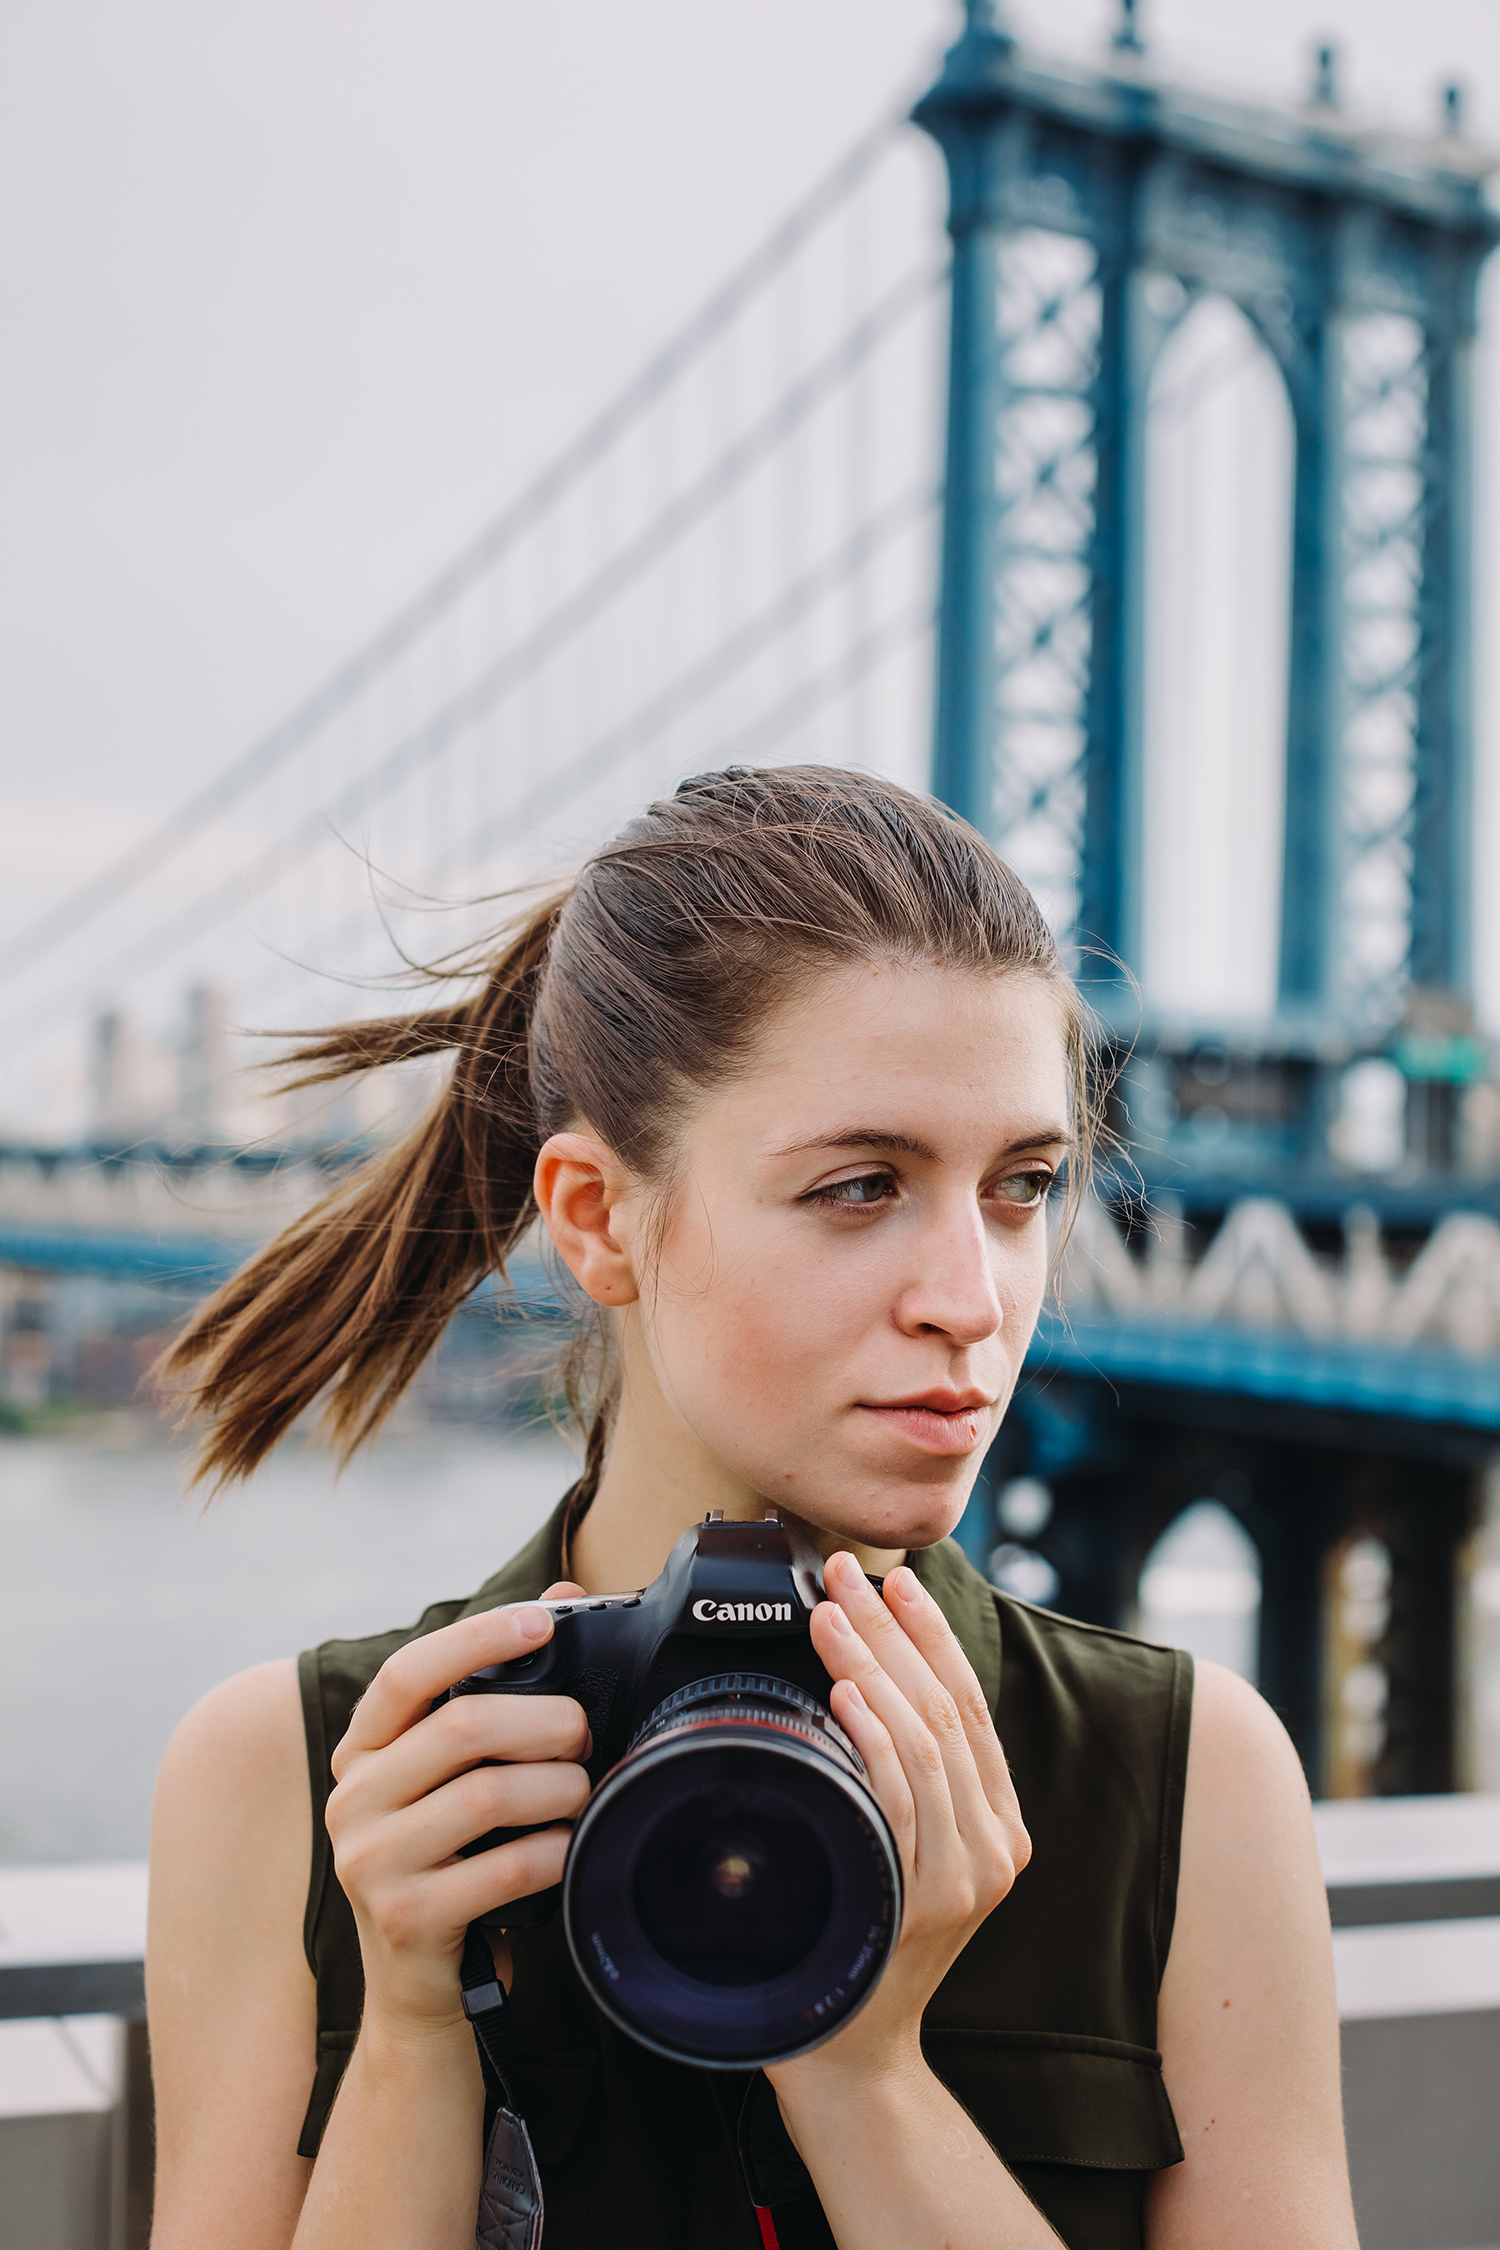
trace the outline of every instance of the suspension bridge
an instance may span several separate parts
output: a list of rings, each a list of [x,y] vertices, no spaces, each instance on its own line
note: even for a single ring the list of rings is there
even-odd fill
[[[964,1536],[974,1555],[1101,1623],[1128,1618],[1147,1553],[1185,1506],[1208,1496],[1246,1528],[1262,1571],[1261,1677],[1323,1786],[1354,1794],[1500,1782],[1500,1712],[1475,1715],[1463,1684],[1500,1624],[1500,1092],[1472,1008],[1471,401],[1476,279],[1499,228],[1453,92],[1428,139],[1367,131],[1341,110],[1330,57],[1304,105],[1271,111],[1181,91],[1154,77],[1130,11],[1098,67],[1054,65],[1020,48],[985,0],[971,0],[963,33],[915,115],[883,118],[555,461],[313,693],[115,862],[0,943],[0,1323],[12,1396],[44,1394],[63,1294],[88,1276],[185,1293],[212,1281],[425,1097],[422,1075],[316,1109],[246,1092],[246,1038],[385,1004],[406,967],[471,943],[519,888],[565,866],[689,769],[798,758],[864,764],[936,793],[982,826],[1038,892],[1114,1043],[1123,1069],[1114,1122],[1129,1152],[1086,1215]],[[1189,486],[1200,433],[1251,386],[1272,401],[1256,437],[1264,585],[1225,636],[1191,611],[1221,674],[1246,633],[1278,689],[1259,713],[1183,704],[1193,574],[1165,555],[1163,461]],[[1214,769],[1224,895],[1255,896],[1196,985],[1164,901],[1205,853],[1171,827],[1172,801]],[[70,1136],[28,1129],[32,1089],[87,1058],[90,1101]],[[1347,1592],[1378,1550],[1379,1600]]]

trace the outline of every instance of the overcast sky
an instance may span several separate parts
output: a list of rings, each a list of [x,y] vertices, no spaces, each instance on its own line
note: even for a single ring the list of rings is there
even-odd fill
[[[259,0],[252,9],[152,0],[9,0],[0,32],[0,289],[3,293],[0,570],[5,628],[0,683],[0,931],[46,902],[236,753],[486,518],[555,449],[878,112],[921,87],[959,10],[916,0]],[[1500,139],[1500,9],[1493,0],[1145,1],[1141,23],[1166,73],[1285,98],[1303,92],[1315,38],[1341,41],[1350,108],[1377,120],[1428,127],[1445,77],[1466,79],[1474,132]],[[1043,46],[1096,49],[1115,13],[1099,0],[1031,0],[1014,19]],[[1489,451],[1500,390],[1490,352],[1484,388]],[[1485,582],[1480,640],[1497,609]]]

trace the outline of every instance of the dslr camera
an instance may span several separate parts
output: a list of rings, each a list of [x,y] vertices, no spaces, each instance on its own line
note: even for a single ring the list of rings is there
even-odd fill
[[[540,1649],[465,1677],[448,1694],[563,1695],[580,1702],[592,1728],[591,1799],[574,1827],[561,1885],[496,1910],[495,1927],[538,1927],[561,1905],[567,1945],[583,1983],[605,2015],[648,2049],[702,2067],[745,2070],[784,2060],[824,2041],[860,2008],[882,1973],[900,1930],[903,1885],[895,1841],[856,1751],[828,1710],[831,1681],[810,1642],[810,1612],[823,1597],[821,1559],[810,1541],[772,1514],[760,1522],[724,1522],[717,1511],[677,1541],[662,1575],[642,1591],[548,1603],[556,1630]],[[527,1831],[497,1828],[464,1848],[477,1854]]]

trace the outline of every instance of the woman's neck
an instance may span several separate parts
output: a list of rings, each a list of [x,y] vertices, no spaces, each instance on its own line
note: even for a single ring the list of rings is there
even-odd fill
[[[729,1520],[759,1520],[773,1503],[743,1483],[708,1453],[658,1397],[643,1408],[627,1386],[615,1418],[607,1459],[594,1499],[572,1534],[568,1564],[570,1578],[591,1594],[633,1590],[651,1582],[663,1568],[677,1538],[717,1509]],[[853,1552],[867,1571],[880,1575],[904,1561],[905,1550],[868,1547],[804,1525],[824,1556],[840,1548]],[[775,1503],[784,1520],[789,1511]]]

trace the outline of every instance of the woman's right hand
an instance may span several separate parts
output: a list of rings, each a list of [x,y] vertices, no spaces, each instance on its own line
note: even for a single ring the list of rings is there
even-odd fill
[[[331,1762],[336,1785],[326,1805],[335,1865],[358,1925],[366,1979],[366,2014],[392,2030],[436,2028],[461,2020],[458,1969],[469,1922],[560,1881],[572,1823],[584,1809],[590,1786],[582,1764],[592,1746],[582,1706],[567,1697],[468,1694],[431,1708],[436,1697],[471,1672],[542,1646],[553,1630],[551,1616],[533,1602],[482,1613],[406,1644],[385,1662],[359,1704]],[[459,1847],[494,1828],[536,1825],[539,1831],[467,1859]],[[549,1587],[542,1600],[580,1598],[583,1589],[563,1582]],[[492,1941],[500,1980],[509,1982],[508,1949]]]

